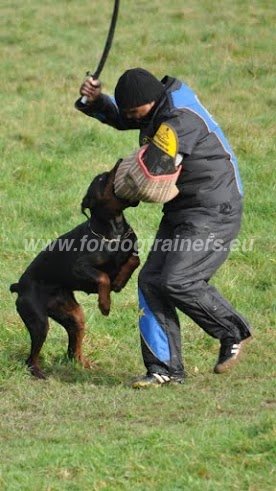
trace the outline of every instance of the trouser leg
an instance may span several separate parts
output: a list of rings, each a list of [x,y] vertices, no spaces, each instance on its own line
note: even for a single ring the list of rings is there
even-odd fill
[[[182,376],[184,371],[181,350],[181,337],[179,321],[175,307],[166,294],[160,289],[162,269],[168,252],[162,249],[165,240],[169,240],[173,238],[173,228],[164,219],[161,224],[147,261],[139,274],[139,304],[140,310],[139,323],[142,353],[145,365],[149,372],[155,372],[178,376]]]
[[[228,254],[231,241],[238,233],[240,221],[240,210],[234,211],[225,217],[218,212],[210,214],[197,211],[186,216],[186,221],[179,227],[170,227],[164,219],[156,238],[162,237],[173,238],[173,244],[170,250],[166,251],[165,243],[160,244],[156,251],[151,253],[140,275],[139,286],[147,302],[146,315],[141,317],[140,322],[141,334],[147,349],[142,345],[143,355],[145,364],[149,371],[155,370],[159,360],[160,369],[173,373],[181,370],[181,352],[180,335],[175,308],[179,309],[191,318],[210,335],[220,340],[230,337],[238,341],[248,335],[250,328],[248,323],[219,293],[214,287],[208,284],[209,279],[225,260]],[[179,242],[189,239],[190,243],[183,248],[179,247]],[[200,249],[199,238],[203,242]],[[177,239],[178,247],[174,248]],[[206,239],[213,237],[211,242]]]
[[[140,328],[142,353],[145,365],[149,372],[155,372],[178,376],[182,376],[184,371],[181,350],[181,337],[179,321],[174,306],[158,293],[156,296],[154,285],[147,285],[147,287],[142,286],[139,290],[139,302],[141,311],[139,324]]]

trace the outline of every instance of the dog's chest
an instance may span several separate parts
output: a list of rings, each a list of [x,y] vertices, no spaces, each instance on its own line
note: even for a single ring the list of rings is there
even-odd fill
[[[130,255],[136,252],[137,242],[136,244],[137,239],[133,231],[129,229],[128,233],[123,236],[119,239],[117,239],[106,241],[101,244],[102,251],[101,260],[99,263],[100,269],[104,270],[111,278],[116,276],[124,263],[127,261]]]

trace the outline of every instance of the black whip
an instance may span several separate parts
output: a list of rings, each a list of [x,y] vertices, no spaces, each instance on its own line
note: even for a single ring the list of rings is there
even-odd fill
[[[98,79],[102,71],[108,56],[112,43],[114,35],[117,20],[120,0],[115,0],[114,2],[114,6],[110,25],[105,45],[101,58],[96,69],[94,73],[88,71],[86,76],[90,76],[94,78],[92,79]],[[87,100],[87,96],[83,96],[81,100],[81,102],[85,104]]]

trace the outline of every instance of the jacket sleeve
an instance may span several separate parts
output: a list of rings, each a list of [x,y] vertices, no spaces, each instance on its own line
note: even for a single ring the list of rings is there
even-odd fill
[[[75,103],[75,108],[88,116],[96,119],[103,123],[113,127],[119,130],[124,130],[128,129],[124,122],[120,116],[117,106],[115,102],[114,98],[104,94],[102,94],[97,100],[92,103],[88,104],[83,104],[80,97]]]

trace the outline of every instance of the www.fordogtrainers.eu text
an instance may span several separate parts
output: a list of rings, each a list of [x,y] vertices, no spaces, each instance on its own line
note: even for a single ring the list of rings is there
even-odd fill
[[[139,239],[134,242],[129,238],[122,239],[119,237],[113,239],[101,238],[90,238],[86,235],[76,242],[75,239],[65,239],[59,238],[55,240],[39,239],[32,238],[24,239],[24,250],[27,252],[36,252],[40,250],[67,252],[84,252],[91,253],[97,251],[109,250],[111,252],[119,251],[124,252],[134,251],[134,254],[140,252],[148,252],[151,250],[159,250],[162,252],[199,252],[211,250],[220,252],[229,250],[232,251],[240,251],[245,252],[252,251],[254,247],[254,238],[246,239],[234,239],[226,244],[222,239],[216,238],[214,234],[210,234],[205,240],[200,238],[193,239],[180,237],[182,236],[177,235],[172,239],[154,239],[154,237],[143,238]]]

